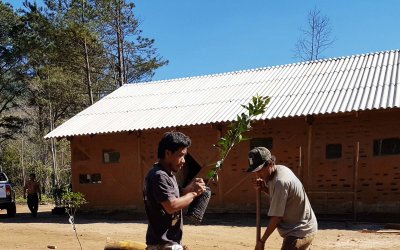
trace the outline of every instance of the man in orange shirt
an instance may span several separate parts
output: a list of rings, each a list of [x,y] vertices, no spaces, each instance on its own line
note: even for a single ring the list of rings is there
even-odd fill
[[[40,184],[36,181],[36,177],[34,173],[30,174],[30,179],[25,183],[23,194],[24,198],[26,198],[26,192],[27,194],[27,203],[33,217],[36,217],[38,209],[39,201],[40,199],[41,201],[41,195]]]

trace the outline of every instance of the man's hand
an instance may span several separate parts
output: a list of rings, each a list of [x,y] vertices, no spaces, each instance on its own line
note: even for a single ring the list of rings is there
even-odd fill
[[[181,197],[172,199],[162,202],[161,203],[164,208],[167,212],[167,213],[171,214],[180,210],[190,205],[190,204],[194,199],[196,197],[204,192],[205,192],[206,188],[205,184],[202,178],[196,178],[190,182],[186,187],[182,189],[182,195]]]
[[[199,195],[205,192],[206,188],[206,186],[204,180],[201,178],[196,178],[188,185],[191,185],[191,189]]]
[[[260,190],[268,195],[269,193],[268,187],[266,185],[265,181],[263,179],[259,178],[253,181],[254,188],[257,189],[255,190],[262,189]]]

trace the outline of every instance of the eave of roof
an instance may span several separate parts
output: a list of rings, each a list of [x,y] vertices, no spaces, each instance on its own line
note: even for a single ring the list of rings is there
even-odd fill
[[[227,122],[233,121],[239,113],[243,111],[241,104],[247,104],[253,95],[270,96],[271,101],[266,113],[256,119],[271,119],[322,114],[341,113],[365,110],[400,108],[400,97],[399,84],[400,80],[399,65],[400,54],[399,50],[380,52],[291,64],[211,75],[155,81],[136,84],[126,84],[73,117],[48,134],[45,138],[65,137],[83,135],[120,132]]]

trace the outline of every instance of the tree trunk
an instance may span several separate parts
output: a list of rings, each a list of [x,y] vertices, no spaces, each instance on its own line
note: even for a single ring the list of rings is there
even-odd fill
[[[59,187],[58,186],[58,182],[59,184],[58,177],[57,164],[57,160],[56,153],[57,155],[56,148],[54,138],[50,138],[51,146],[52,165],[53,169],[53,181],[52,179],[53,188]],[[54,128],[53,118],[52,111],[52,106],[50,102],[49,107],[49,116],[50,126],[50,130],[51,132]]]
[[[124,42],[124,38],[123,33],[121,19],[121,4],[119,0],[118,3],[116,7],[116,15],[115,19],[116,23],[117,46],[117,50],[118,56],[117,55],[118,65],[117,69],[118,71],[118,83],[119,87],[123,85],[125,83],[124,64],[124,50],[123,46]]]
[[[88,51],[87,41],[86,40],[86,36],[84,39],[85,61],[85,67],[86,73],[87,87],[89,99],[89,104],[91,105],[94,103],[93,94],[91,77],[90,66]]]
[[[91,80],[90,63],[89,58],[88,47],[86,37],[84,37],[84,45],[85,63],[85,70],[87,83],[87,87],[89,99],[89,103],[91,106],[94,102],[93,97],[92,83]],[[82,7],[81,16],[82,26],[86,25],[85,24],[84,13],[85,10],[84,3],[85,5],[84,0],[82,0]]]

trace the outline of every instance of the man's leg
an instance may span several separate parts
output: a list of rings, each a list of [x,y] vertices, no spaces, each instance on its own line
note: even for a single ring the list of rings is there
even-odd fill
[[[306,250],[310,249],[311,244],[314,238],[315,234],[309,236],[307,236],[303,238],[298,239],[296,243],[296,245],[297,249]]]
[[[184,249],[181,245],[177,244],[172,245],[170,244],[166,244],[164,245],[147,245],[146,250],[182,250]]]
[[[288,236],[284,238],[281,250],[306,250],[310,249],[310,246],[314,238],[314,235],[310,235],[303,238],[299,238],[292,236]]]
[[[34,203],[34,207],[33,208],[34,212],[33,213],[35,217],[36,215],[38,210],[39,200],[37,195],[35,195]]]
[[[27,200],[27,204],[29,209],[32,214],[33,214],[34,209],[33,196],[29,194],[28,193]]]
[[[32,216],[34,216],[35,217],[37,213],[38,209],[38,196],[34,194],[28,194],[27,200],[28,206],[31,212]]]

